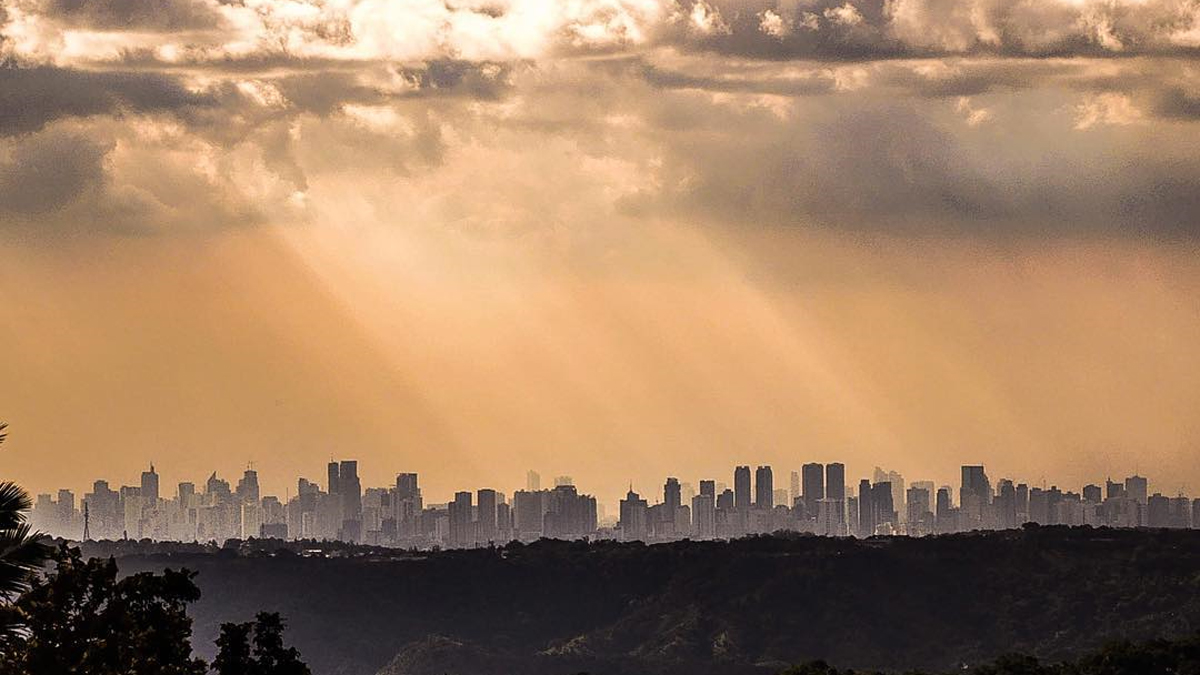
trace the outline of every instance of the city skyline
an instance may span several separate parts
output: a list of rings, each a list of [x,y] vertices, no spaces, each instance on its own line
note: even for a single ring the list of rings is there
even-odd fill
[[[394,463],[431,475],[430,490],[452,491],[437,469],[448,464],[467,482],[519,481],[518,466],[590,475],[604,494],[688,464],[712,474],[733,456],[778,466],[802,453],[912,472],[978,461],[1008,473],[1071,480],[1141,467],[1159,480],[1200,487],[1200,132],[1200,8],[1184,0],[811,0],[461,0],[165,0],[161,2],[13,0],[0,22],[0,383],[0,417],[13,427],[2,461],[7,476],[35,488],[139,471],[149,459],[186,477],[255,461],[266,475],[291,475],[334,454],[357,456],[376,483]]]
[[[253,470],[259,475],[264,492],[283,497],[296,494],[295,480],[283,479],[278,471],[259,471],[260,463],[252,461],[243,462],[240,466],[212,468],[194,475],[172,470],[157,461],[148,460],[142,465],[156,467],[165,478],[162,485],[175,485],[181,482],[195,482],[212,473],[237,479],[243,470]],[[1032,486],[1045,487],[1052,485],[1081,485],[1115,476],[1141,475],[1173,494],[1191,493],[1190,485],[1180,480],[1173,485],[1153,471],[1147,471],[1137,462],[1102,474],[1081,472],[1061,477],[1039,475],[1032,477],[1019,472],[1005,471],[1005,475],[1025,475],[1025,481]],[[542,470],[528,467],[511,469],[505,472],[507,478],[483,483],[498,490],[508,487],[510,491],[527,484],[528,473],[535,473],[551,485],[556,476],[586,476],[565,466],[555,470]],[[438,502],[449,503],[463,485],[442,472],[409,468],[423,477],[422,487],[425,493],[435,495]],[[647,476],[618,478],[614,485],[605,485],[601,482],[591,481],[595,491],[605,496],[605,502],[615,505],[629,486],[639,489],[655,486],[663,477]],[[871,463],[860,465],[860,473],[868,474],[886,464],[887,470],[906,475],[919,475],[939,485],[955,483],[959,477],[957,469],[936,471],[923,469],[913,470],[883,462]],[[96,480],[106,480],[115,485],[123,482],[114,472],[72,484],[50,482],[29,485],[31,493],[39,494],[67,489],[81,495]],[[386,484],[397,475],[378,465],[367,464],[364,468],[371,484]],[[694,476],[671,474],[696,484],[708,476],[697,471]],[[790,489],[788,474],[775,477],[776,488]],[[814,461],[824,466],[825,460],[806,460],[795,464],[795,471],[799,474],[807,462]],[[762,465],[775,467],[781,465],[767,461],[746,461],[750,467]],[[312,471],[297,473],[297,477],[317,474]],[[142,470],[133,470],[129,475],[138,475]],[[996,466],[988,463],[980,463],[986,466]],[[847,476],[854,472],[853,465]]]
[[[1005,477],[990,478],[984,465],[961,465],[958,487],[925,479],[906,479],[900,472],[874,467],[871,476],[848,482],[845,464],[808,462],[777,483],[771,465],[737,465],[729,482],[714,478],[686,482],[670,475],[661,486],[661,499],[641,496],[631,483],[614,512],[594,496],[580,491],[574,476],[558,474],[544,484],[538,471],[527,470],[524,487],[507,492],[487,487],[457,490],[448,502],[425,499],[417,473],[399,473],[389,486],[363,486],[357,460],[329,460],[324,484],[299,476],[295,497],[263,494],[258,472],[248,467],[234,485],[214,472],[203,482],[180,482],[173,497],[165,496],[154,464],[141,473],[139,484],[114,486],[100,478],[79,500],[71,490],[37,494],[31,522],[48,533],[78,539],[144,539],[185,542],[259,538],[337,541],[409,548],[470,547],[549,537],[655,542],[683,539],[726,539],[791,530],[829,536],[924,535],[1015,528],[1025,523],[1104,526],[1200,528],[1200,497],[1164,494],[1139,474],[1080,486],[1038,486]]]

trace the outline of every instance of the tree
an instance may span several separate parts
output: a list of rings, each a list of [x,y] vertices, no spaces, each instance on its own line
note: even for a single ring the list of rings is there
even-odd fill
[[[0,635],[10,635],[20,627],[10,602],[14,596],[27,588],[32,574],[43,565],[49,553],[49,548],[42,541],[42,534],[33,532],[26,520],[26,514],[33,504],[27,492],[15,483],[4,481],[0,483]],[[0,445],[6,438],[7,423],[0,423]]]
[[[222,625],[217,644],[219,652],[212,669],[219,675],[310,675],[310,671],[300,658],[299,652],[295,648],[285,647],[283,639],[284,621],[278,613],[260,612],[253,623],[227,623]],[[253,646],[251,654],[251,633]]]
[[[223,623],[220,629],[220,634],[216,641],[219,652],[212,665],[212,669],[219,675],[246,675],[252,671],[254,661],[251,655],[250,638],[252,627],[251,623]]]
[[[186,613],[186,605],[200,598],[193,571],[167,570],[161,574],[141,573],[117,580],[117,565],[113,559],[83,560],[79,550],[62,547],[54,554],[55,570],[43,579],[36,579],[14,605],[22,624],[21,632],[0,637],[0,675],[58,675],[62,673],[86,673],[90,675],[202,675],[208,669],[202,660],[191,657],[191,620]]]

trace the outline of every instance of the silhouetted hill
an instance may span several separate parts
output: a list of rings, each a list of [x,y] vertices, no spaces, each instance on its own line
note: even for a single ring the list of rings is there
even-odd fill
[[[184,566],[198,571],[203,597],[194,607],[196,645],[210,645],[220,621],[245,620],[259,610],[280,611],[289,620],[289,634],[317,675],[394,675],[526,673],[775,673],[790,664],[822,659],[841,667],[944,670],[987,661],[1007,652],[1021,652],[1052,660],[1076,657],[1114,638],[1143,639],[1187,635],[1200,628],[1200,532],[1031,528],[1024,530],[917,539],[879,538],[864,541],[797,536],[760,537],[728,542],[685,542],[657,545],[547,541],[498,549],[340,558],[189,553],[124,556],[123,572]]]

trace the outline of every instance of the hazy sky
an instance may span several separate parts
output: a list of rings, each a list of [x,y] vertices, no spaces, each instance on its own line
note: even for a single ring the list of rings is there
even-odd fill
[[[87,487],[95,477],[128,484],[153,460],[167,485],[217,472],[232,479],[252,460],[268,491],[283,496],[298,474],[319,479],[328,458],[358,458],[366,484],[389,484],[397,471],[420,471],[428,501],[445,500],[454,488],[522,486],[526,469],[575,475],[581,488],[611,502],[627,484],[656,495],[666,474],[729,481],[734,463],[773,463],[780,488],[801,462],[844,460],[854,481],[876,465],[955,484],[958,464],[986,462],[990,474],[1070,486],[1140,470],[1163,492],[1200,488],[1200,0],[100,0],[11,0],[0,8],[0,417],[13,425],[0,467],[36,491]]]

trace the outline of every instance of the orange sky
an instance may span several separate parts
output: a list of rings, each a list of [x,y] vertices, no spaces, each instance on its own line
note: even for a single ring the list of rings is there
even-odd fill
[[[567,475],[611,505],[628,484],[655,495],[666,475],[727,480],[735,463],[774,464],[780,487],[803,461],[845,461],[853,479],[877,466],[954,484],[959,464],[985,462],[992,476],[1072,487],[1140,471],[1162,492],[1200,491],[1200,256],[1200,5],[1169,0],[802,0],[182,0],[68,3],[15,0],[0,12],[0,416],[12,425],[0,468],[35,491],[130,483],[153,461],[169,484],[258,467],[266,490],[285,497],[298,475],[319,479],[328,458],[359,458],[367,485],[388,485],[398,471],[419,471],[430,502],[466,487],[520,488],[526,469]]]
[[[655,264],[626,260],[624,269],[566,269],[543,261],[517,266],[514,254],[395,237],[390,231],[258,230],[200,237],[91,239],[22,251],[0,270],[4,310],[0,331],[5,374],[0,406],[12,427],[5,472],[36,490],[85,487],[95,477],[128,484],[153,460],[167,482],[202,479],[213,470],[231,477],[253,461],[267,489],[284,496],[298,474],[318,479],[328,457],[358,458],[367,484],[386,484],[400,471],[419,471],[430,500],[444,499],[454,489],[492,485],[507,491],[521,486],[527,468],[575,476],[581,487],[612,501],[627,482],[655,494],[664,476],[727,479],[734,463],[772,463],[782,477],[805,461],[845,461],[855,479],[878,464],[916,478],[952,482],[960,462],[986,462],[993,474],[1068,485],[1141,470],[1164,492],[1198,484],[1194,460],[1200,432],[1192,407],[1200,392],[1199,266],[1193,256],[1144,245],[1059,243],[1001,248],[946,241],[916,247],[894,241],[879,246],[786,232],[740,238],[740,249],[697,228],[659,226],[638,240]],[[860,282],[825,279],[823,269],[855,269]],[[438,269],[475,269],[471,278],[446,278]],[[772,269],[770,257],[788,258],[790,270]],[[398,265],[397,255],[421,259],[420,265]]]

